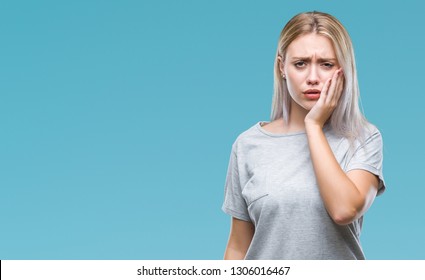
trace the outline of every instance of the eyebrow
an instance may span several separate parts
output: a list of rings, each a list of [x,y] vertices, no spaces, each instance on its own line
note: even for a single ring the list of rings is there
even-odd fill
[[[301,61],[299,60],[310,62],[311,60],[311,58],[309,57],[294,57],[290,60],[295,61]],[[318,62],[325,62],[330,61],[337,62],[337,59],[335,58],[317,58]]]

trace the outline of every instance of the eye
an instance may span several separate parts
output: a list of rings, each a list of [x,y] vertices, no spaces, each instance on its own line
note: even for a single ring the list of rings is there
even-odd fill
[[[333,68],[334,64],[333,63],[325,62],[326,63],[322,63],[322,66],[329,69]]]
[[[298,61],[294,63],[295,67],[300,68],[304,67],[305,65],[306,67],[306,63],[303,61]]]

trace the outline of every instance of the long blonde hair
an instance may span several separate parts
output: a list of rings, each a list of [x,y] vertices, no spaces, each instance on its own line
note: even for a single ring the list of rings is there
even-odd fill
[[[314,11],[299,14],[293,17],[284,27],[280,35],[274,66],[274,93],[273,97],[271,119],[272,121],[282,117],[285,122],[288,123],[290,110],[291,98],[288,91],[286,80],[282,78],[278,57],[280,56],[283,64],[288,46],[299,36],[311,33],[315,33],[326,37],[330,39],[333,45],[339,64],[343,70],[345,80],[343,91],[338,104],[328,121],[335,132],[340,135],[348,138],[351,140],[362,138],[364,128],[369,125],[359,108],[359,91],[353,47],[351,40],[346,30],[340,22],[334,17],[325,13]]]

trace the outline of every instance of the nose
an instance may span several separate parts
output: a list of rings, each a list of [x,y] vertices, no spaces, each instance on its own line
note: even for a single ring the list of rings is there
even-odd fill
[[[319,83],[319,76],[317,72],[316,66],[314,64],[310,69],[310,70],[307,77],[307,84],[310,85],[318,85]]]

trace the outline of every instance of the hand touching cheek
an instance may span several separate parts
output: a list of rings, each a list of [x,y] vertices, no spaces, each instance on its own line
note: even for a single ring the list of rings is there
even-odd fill
[[[313,125],[322,127],[329,118],[336,107],[341,96],[343,87],[343,76],[342,69],[340,68],[335,71],[331,78],[327,80],[322,89],[320,95],[319,99],[306,116],[304,121],[306,126]]]

